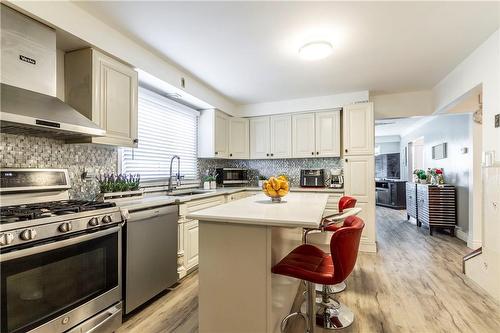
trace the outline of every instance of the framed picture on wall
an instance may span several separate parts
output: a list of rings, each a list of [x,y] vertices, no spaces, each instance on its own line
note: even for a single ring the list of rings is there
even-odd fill
[[[432,159],[438,160],[439,159],[443,159],[447,157],[447,144],[445,143],[443,143],[432,147]]]

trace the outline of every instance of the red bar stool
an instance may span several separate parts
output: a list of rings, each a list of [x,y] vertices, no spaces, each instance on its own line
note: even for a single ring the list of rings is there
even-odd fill
[[[324,234],[334,232],[343,227],[343,222],[345,226],[345,221],[335,221],[329,220],[332,218],[344,214],[345,210],[350,209],[355,207],[357,201],[354,197],[344,196],[340,198],[338,205],[338,213],[324,217],[322,223],[322,227],[318,229],[308,229],[305,233],[304,240],[305,238],[305,243],[312,244],[320,248],[325,252],[329,252],[329,243],[324,239],[328,237],[328,235]],[[344,281],[334,286],[318,286],[317,291],[321,293],[327,293],[328,295],[341,292],[345,290],[347,286]],[[358,214],[353,211],[353,215]]]
[[[328,295],[324,296],[320,306],[320,311],[315,316],[315,297],[314,284],[334,285],[344,281],[351,273],[355,265],[362,231],[365,223],[359,217],[353,216],[349,218],[350,226],[346,226],[336,231],[331,237],[329,254],[310,244],[303,244],[296,248],[271,269],[273,273],[300,279],[306,282],[307,288],[307,315],[300,311],[290,314],[281,321],[281,332],[284,332],[288,320],[294,316],[302,316],[306,321],[307,333],[314,333],[315,322],[328,329],[340,329],[351,325],[354,319],[354,315],[350,309],[335,299],[331,300]]]

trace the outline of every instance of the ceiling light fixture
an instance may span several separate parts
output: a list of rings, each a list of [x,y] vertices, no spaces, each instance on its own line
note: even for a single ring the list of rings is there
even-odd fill
[[[310,42],[306,44],[299,48],[299,53],[300,57],[306,60],[319,60],[327,57],[333,52],[333,48],[332,44],[326,41],[313,41],[315,42]]]

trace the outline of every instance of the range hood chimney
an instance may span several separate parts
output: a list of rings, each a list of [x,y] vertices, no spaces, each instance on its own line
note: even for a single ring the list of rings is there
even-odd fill
[[[0,97],[1,101],[0,116],[1,131],[8,133],[55,137],[62,139],[93,136],[104,136],[106,132],[76,110],[56,97],[56,35],[54,30],[2,4],[0,9],[1,13],[1,84]]]

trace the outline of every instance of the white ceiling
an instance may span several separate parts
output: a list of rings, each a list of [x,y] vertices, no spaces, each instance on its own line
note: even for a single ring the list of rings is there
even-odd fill
[[[327,95],[344,92],[367,90],[378,92],[395,92],[430,89],[499,27],[499,3],[456,2],[203,2],[89,1],[78,3],[82,8],[188,71],[234,101],[242,104]],[[305,62],[298,57],[297,51],[301,44],[314,39],[327,39],[335,46],[334,55],[317,62]]]

